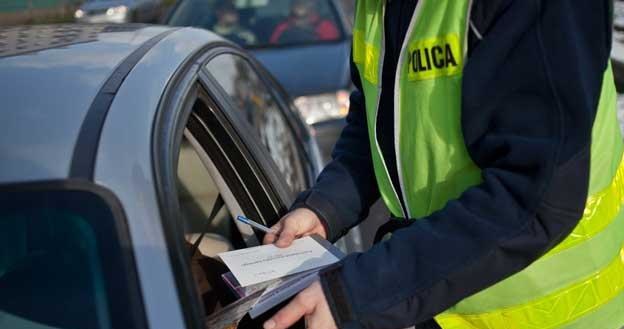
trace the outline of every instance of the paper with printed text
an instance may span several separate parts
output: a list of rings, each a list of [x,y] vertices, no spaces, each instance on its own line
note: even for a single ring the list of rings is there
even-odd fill
[[[287,248],[279,248],[273,245],[266,245],[218,254],[243,287],[321,267],[325,266],[338,262],[339,258],[311,237],[305,237],[294,241],[292,245]]]

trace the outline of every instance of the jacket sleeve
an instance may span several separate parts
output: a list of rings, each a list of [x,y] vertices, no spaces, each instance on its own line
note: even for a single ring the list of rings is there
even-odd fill
[[[465,141],[473,161],[482,169],[482,183],[467,190],[456,200],[451,201],[442,209],[395,232],[389,240],[376,245],[367,252],[349,255],[344,261],[322,274],[321,283],[339,328],[401,328],[424,322],[465,298],[494,284],[525,268],[568,235],[581,218],[587,196],[591,133],[611,44],[609,0],[510,0],[502,2],[492,26],[480,27],[485,37],[472,52],[464,72],[462,123]]]
[[[351,78],[355,88],[350,97],[350,108],[346,119],[347,123],[340,136],[332,152],[332,161],[326,166],[317,179],[316,184],[310,189],[300,194],[291,209],[304,207],[313,211],[324,221],[328,230],[328,239],[333,242],[345,234],[362,219],[366,218],[370,207],[379,197],[379,193],[375,179],[368,136],[364,98],[361,88],[361,83],[358,71],[355,65],[351,59]]]

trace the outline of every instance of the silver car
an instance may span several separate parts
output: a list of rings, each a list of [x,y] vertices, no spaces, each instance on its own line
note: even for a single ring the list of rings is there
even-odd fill
[[[282,89],[259,64],[238,47],[203,29],[121,25],[63,25],[0,29],[5,44],[0,50],[0,98],[2,102],[0,125],[0,328],[204,328],[204,319],[231,301],[219,281],[226,268],[213,257],[220,252],[259,244],[262,235],[231,219],[239,213],[271,226],[284,214],[298,191],[310,186],[320,167],[319,151],[306,127]]]

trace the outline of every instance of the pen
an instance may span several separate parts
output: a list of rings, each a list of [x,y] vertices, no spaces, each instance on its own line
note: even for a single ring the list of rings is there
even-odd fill
[[[275,231],[265,226],[245,217],[241,215],[239,215],[238,217],[237,215],[237,220],[244,223],[265,233],[275,233]]]

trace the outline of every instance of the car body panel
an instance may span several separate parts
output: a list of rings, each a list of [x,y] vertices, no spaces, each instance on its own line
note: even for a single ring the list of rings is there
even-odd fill
[[[153,174],[154,170],[151,151],[152,129],[161,96],[171,78],[182,63],[202,46],[207,43],[217,40],[215,36],[202,30],[186,28],[169,35],[151,49],[137,64],[121,86],[110,108],[101,137],[96,164],[95,181],[115,192],[120,200],[129,219],[129,226],[145,301],[146,312],[150,328],[177,328],[184,327],[182,312],[162,228]]]
[[[286,47],[271,49],[249,49],[252,53],[280,82],[292,97],[333,92],[341,89],[348,89],[350,85],[350,70],[349,65],[350,43],[346,41],[337,41],[337,42],[291,47]]]
[[[128,27],[124,30],[110,29],[104,26],[86,27],[77,26],[76,29],[85,28],[88,32],[59,48],[50,47],[18,56],[0,57],[0,88],[3,94],[3,117],[0,121],[0,149],[3,169],[0,173],[0,183],[13,181],[18,178],[24,181],[59,179],[68,176],[73,150],[82,124],[91,103],[101,87],[122,60],[149,39],[169,29],[161,27]],[[46,33],[48,27],[30,27],[28,33]],[[27,130],[24,126],[24,122],[31,122]],[[50,111],[41,111],[46,108]]]

